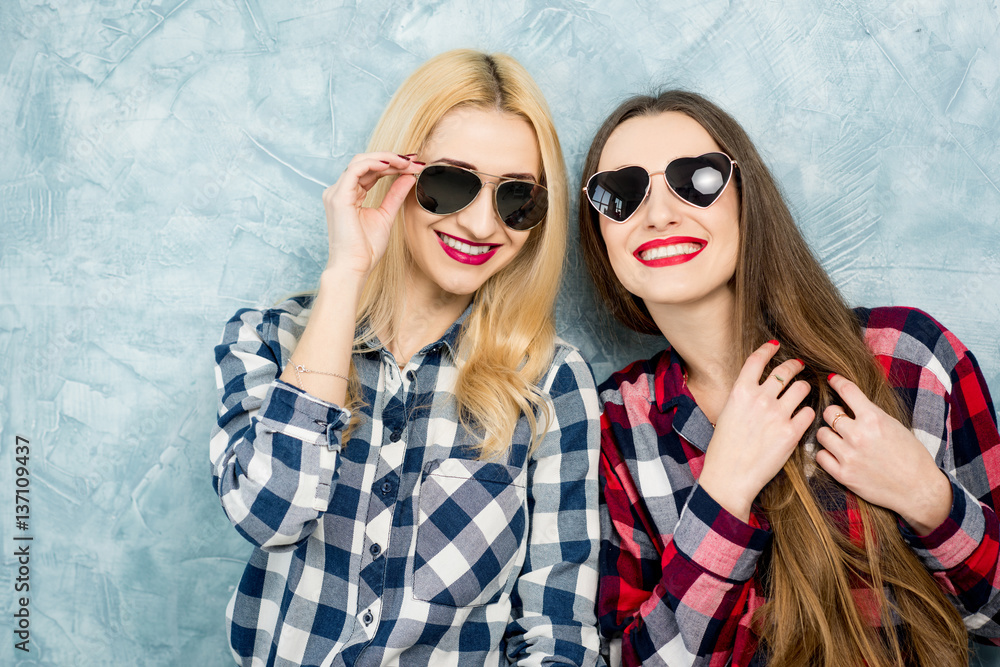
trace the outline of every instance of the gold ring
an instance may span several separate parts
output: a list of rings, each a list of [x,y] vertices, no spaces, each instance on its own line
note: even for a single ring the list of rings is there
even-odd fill
[[[785,385],[785,380],[779,376],[775,374],[772,373],[769,377],[771,377],[777,380],[782,387],[783,389]]]
[[[841,412],[836,414],[831,424],[831,429],[839,436],[841,435],[836,427],[837,422],[840,418],[847,417],[847,415]]]

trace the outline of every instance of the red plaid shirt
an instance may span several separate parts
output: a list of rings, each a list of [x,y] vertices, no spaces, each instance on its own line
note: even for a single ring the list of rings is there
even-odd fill
[[[604,407],[602,422],[601,485],[602,538],[598,611],[602,634],[614,644],[619,637],[624,665],[752,665],[764,662],[749,620],[763,602],[757,568],[771,535],[763,518],[752,514],[748,525],[730,514],[697,484],[713,428],[685,386],[681,359],[669,348],[650,359],[636,362],[610,377],[599,389]],[[913,431],[953,483],[954,501],[949,518],[928,536],[919,537],[900,525],[905,539],[958,609],[973,636],[1000,644],[1000,567],[1000,524],[994,511],[1000,498],[1000,438],[988,389],[974,357],[952,333],[921,311],[904,308],[856,309],[869,345],[899,393],[913,406]],[[842,513],[849,525],[856,520],[856,512]],[[846,526],[850,534],[858,533],[856,524]]]

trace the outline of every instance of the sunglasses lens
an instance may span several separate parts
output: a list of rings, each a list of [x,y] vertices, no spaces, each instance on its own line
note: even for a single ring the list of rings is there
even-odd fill
[[[645,169],[637,166],[632,166],[613,171],[601,172],[592,176],[588,182],[587,189],[588,198],[596,210],[601,214],[616,222],[623,222],[631,216],[644,200],[649,187],[649,177]]]
[[[732,164],[729,158],[721,153],[709,153],[701,156],[680,158],[670,161],[665,172],[667,182],[678,196],[695,206],[703,208],[710,206],[722,193],[732,174]]]
[[[415,193],[418,204],[428,212],[440,215],[452,214],[468,206],[478,194],[482,186],[482,182],[476,174],[461,168],[445,165],[432,165],[423,169],[417,179]]]
[[[533,228],[543,220],[547,211],[547,192],[545,188],[532,182],[513,180],[500,183],[496,189],[496,205],[498,214],[506,225],[515,230],[525,230]]]

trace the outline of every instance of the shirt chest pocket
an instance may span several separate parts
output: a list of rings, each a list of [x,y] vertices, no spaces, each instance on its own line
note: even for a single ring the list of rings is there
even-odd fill
[[[456,607],[485,605],[495,602],[500,596],[515,564],[527,528],[525,470],[501,464],[461,459],[444,459],[429,462],[424,470],[419,493],[419,509],[413,580],[413,594],[416,599]]]

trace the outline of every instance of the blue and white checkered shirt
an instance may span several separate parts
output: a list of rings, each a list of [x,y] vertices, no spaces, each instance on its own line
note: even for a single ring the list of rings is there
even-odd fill
[[[594,606],[597,583],[597,460],[599,441],[599,409],[591,369],[574,348],[559,342],[551,368],[538,385],[551,400],[553,418],[538,449],[528,458],[530,431],[525,417],[518,422],[510,453],[503,462],[477,460],[475,437],[459,423],[453,392],[457,375],[454,356],[461,318],[436,342],[416,353],[401,372],[388,351],[374,348],[353,356],[363,389],[362,419],[346,445],[340,438],[349,413],[276,379],[290,357],[308,319],[310,298],[301,296],[264,311],[240,310],[227,324],[215,358],[221,405],[211,444],[213,484],[232,523],[256,547],[226,613],[234,656],[241,665],[402,665],[595,664],[598,646]]]

